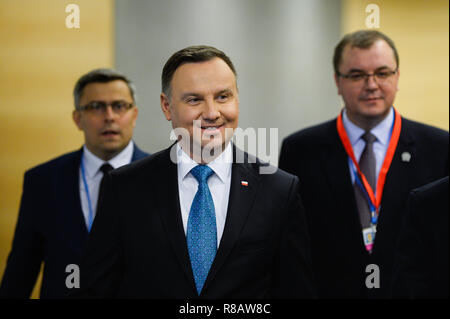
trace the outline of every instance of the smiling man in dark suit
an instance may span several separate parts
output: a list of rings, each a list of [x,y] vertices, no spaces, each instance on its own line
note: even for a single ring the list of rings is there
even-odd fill
[[[296,132],[284,140],[280,156],[279,167],[299,177],[311,240],[313,269],[317,280],[319,298],[349,298],[388,297],[390,289],[395,246],[403,217],[402,213],[409,192],[414,188],[448,175],[448,132],[403,118],[393,107],[400,74],[398,53],[392,40],[380,32],[365,30],[346,35],[336,47],[333,60],[336,86],[346,105],[338,118],[319,125]]]
[[[81,297],[196,298],[312,298],[315,294],[310,265],[309,241],[298,191],[298,179],[294,176],[278,170],[272,174],[260,174],[262,163],[234,146],[230,140],[238,123],[239,101],[234,65],[223,52],[209,46],[193,46],[176,52],[165,64],[162,75],[161,108],[167,120],[171,121],[179,140],[171,147],[126,168],[114,171],[105,177],[105,191],[81,267]]]
[[[138,112],[135,102],[135,90],[131,81],[123,75],[111,69],[96,69],[82,76],[78,81],[74,90],[75,109],[73,113],[74,122],[84,134],[85,144],[80,150],[66,154],[34,168],[25,173],[22,199],[12,248],[0,288],[0,296],[10,298],[29,298],[43,261],[45,263],[40,298],[63,298],[70,292],[66,284],[66,266],[73,264],[79,264],[84,246],[95,215],[100,184],[105,170],[116,168],[148,155],[140,150],[131,140]]]

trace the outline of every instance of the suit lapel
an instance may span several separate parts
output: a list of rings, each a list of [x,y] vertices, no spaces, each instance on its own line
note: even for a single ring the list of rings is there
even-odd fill
[[[54,184],[61,188],[56,189],[57,199],[60,206],[58,210],[59,212],[63,212],[61,222],[67,226],[61,229],[65,231],[60,235],[66,238],[71,238],[70,243],[74,249],[81,252],[85,241],[88,235],[88,231],[86,225],[81,203],[79,180],[79,175],[80,165],[83,153],[83,147],[79,151],[75,152],[69,163],[63,168],[63,172],[58,176],[59,180]],[[137,160],[146,156],[147,154],[143,152],[135,145],[132,160],[133,161]],[[71,234],[66,234],[68,230]]]
[[[235,163],[234,159],[232,170],[229,201],[226,220],[224,230],[220,244],[203,289],[201,295],[204,295],[209,285],[227,258],[237,241],[256,197],[258,182],[259,177],[249,164],[241,163]],[[164,181],[158,189],[158,210],[176,256],[192,288],[193,295],[197,294],[187,246],[187,243],[182,222],[178,187],[177,166],[170,159],[170,147],[163,155],[160,160],[157,180]],[[240,151],[233,146],[233,158],[236,159],[236,152]],[[242,186],[241,181],[247,181],[249,186]],[[245,154],[244,161],[247,162],[247,155]]]
[[[383,236],[383,231],[389,226],[390,214],[395,213],[391,211],[396,208],[391,206],[395,203],[399,203],[399,199],[406,197],[409,189],[408,185],[410,184],[409,178],[412,166],[411,162],[402,160],[403,154],[409,154],[414,161],[415,152],[413,140],[409,134],[405,121],[402,118],[402,127],[400,136],[394,156],[386,178],[381,205],[379,218],[377,230],[378,228],[377,237]]]
[[[221,241],[219,247],[202,291],[202,295],[207,291],[208,287],[226,260],[239,238],[242,229],[246,222],[249,213],[253,205],[257,192],[259,176],[251,167],[247,162],[249,157],[244,153],[244,163],[236,163],[236,152],[242,152],[233,145],[233,157],[232,172],[228,207],[225,225]],[[242,181],[248,182],[247,186],[242,185]]]
[[[60,176],[63,180],[55,185],[62,187],[56,191],[61,195],[59,201],[61,206],[59,210],[64,216],[62,222],[68,226],[61,229],[72,232],[69,234],[65,233],[63,236],[67,238],[71,238],[70,243],[77,246],[74,249],[81,251],[88,234],[81,206],[80,190],[79,185],[79,170],[82,153],[82,148],[75,155],[70,164],[65,167],[63,172]],[[78,243],[81,243],[81,247],[78,248]]]
[[[159,178],[154,179],[160,181],[160,187],[157,187],[158,191],[157,201],[161,218],[169,239],[178,261],[185,274],[188,281],[191,285],[194,295],[196,291],[194,279],[187,248],[187,243],[183,226],[182,221],[179,196],[177,170],[177,165],[172,162],[170,158],[170,148],[165,150],[158,164],[159,169],[156,171],[148,172],[153,175],[157,173]]]

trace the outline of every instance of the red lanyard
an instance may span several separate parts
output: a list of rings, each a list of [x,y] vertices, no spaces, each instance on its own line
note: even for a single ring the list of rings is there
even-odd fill
[[[394,107],[395,119],[389,144],[382,167],[381,167],[377,181],[376,192],[376,196],[363,173],[361,171],[357,161],[356,160],[351,143],[343,124],[342,117],[342,112],[337,119],[337,130],[342,143],[348,155],[351,159],[357,170],[357,172],[361,179],[364,187],[370,199],[378,214],[383,192],[383,190],[387,174],[393,158],[399,140],[401,129],[401,119],[400,115]]]

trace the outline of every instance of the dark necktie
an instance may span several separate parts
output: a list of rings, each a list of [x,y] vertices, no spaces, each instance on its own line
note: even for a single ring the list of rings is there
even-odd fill
[[[376,138],[370,131],[365,133],[362,137],[366,144],[362,154],[359,161],[359,164],[361,171],[365,176],[374,193],[376,189],[376,160],[375,155],[373,149],[373,144],[376,140]],[[368,201],[366,196],[363,190],[362,190],[355,181],[354,186],[355,197],[360,219],[361,225],[363,229],[370,227],[371,214]]]
[[[102,197],[104,190],[104,178],[106,174],[110,171],[114,169],[110,164],[106,162],[100,167],[100,171],[104,172],[103,173],[103,176],[101,181],[99,189],[98,202],[99,202],[101,197]]]
[[[208,178],[215,172],[206,165],[198,165],[190,171],[199,183],[197,192],[192,203],[188,219],[187,232],[187,244],[193,273],[198,294],[200,295],[216,253],[217,247],[217,234],[215,210],[213,200],[207,182]]]
[[[114,169],[110,164],[106,162],[107,163],[104,163],[100,168],[100,172],[101,170],[104,175],[106,174],[110,171]]]

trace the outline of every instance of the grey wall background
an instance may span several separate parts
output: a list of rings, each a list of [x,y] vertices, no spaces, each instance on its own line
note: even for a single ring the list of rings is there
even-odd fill
[[[212,45],[224,51],[232,60],[237,70],[240,95],[240,112],[239,127],[245,130],[249,127],[262,128],[278,128],[278,152],[283,138],[293,132],[329,119],[337,115],[341,105],[333,80],[332,61],[333,50],[340,38],[340,0],[143,0],[115,1],[116,24],[115,29],[116,68],[128,75],[137,84],[139,115],[134,139],[139,146],[152,153],[170,146],[169,134],[172,126],[164,117],[159,104],[159,96],[161,91],[160,78],[164,63],[174,52],[187,46],[201,44]],[[270,161],[276,165],[278,156]]]

